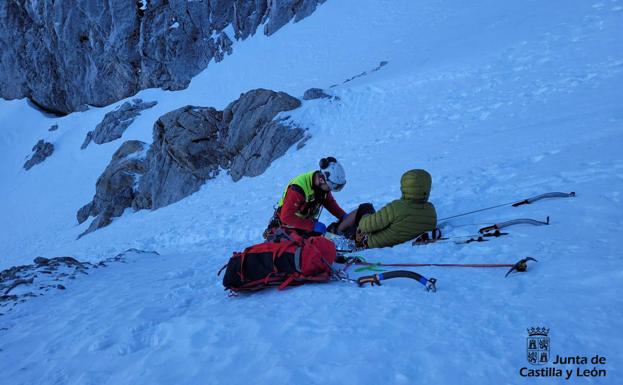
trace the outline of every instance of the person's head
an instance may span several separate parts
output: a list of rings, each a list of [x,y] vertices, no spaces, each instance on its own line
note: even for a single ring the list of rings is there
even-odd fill
[[[326,192],[333,191],[340,191],[346,183],[345,173],[343,168],[334,157],[328,157],[326,158],[322,158],[319,163],[320,171],[317,175],[317,183],[315,183],[319,188]]]
[[[404,173],[401,178],[401,190],[403,199],[407,199],[425,202],[428,200],[430,193],[432,182],[432,177],[428,172],[422,169],[413,169]]]

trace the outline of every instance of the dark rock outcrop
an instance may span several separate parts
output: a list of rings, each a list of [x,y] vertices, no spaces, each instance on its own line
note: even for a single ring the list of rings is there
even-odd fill
[[[206,181],[218,175],[220,169],[229,169],[233,180],[237,181],[244,176],[257,176],[267,169],[273,160],[284,154],[287,149],[303,137],[304,129],[289,126],[273,120],[280,112],[292,110],[300,106],[300,101],[284,93],[259,89],[247,92],[221,111],[210,108],[187,106],[171,112],[161,117],[154,126],[154,141],[148,153],[148,170],[140,181],[138,194],[141,198],[137,202],[136,209],[156,209],[175,202],[197,191]]]
[[[34,153],[31,158],[27,160],[23,166],[25,170],[30,170],[34,166],[41,163],[48,157],[52,155],[54,151],[54,147],[52,143],[46,142],[43,140],[39,140],[32,150]]]
[[[331,96],[325,93],[323,89],[317,88],[311,88],[307,90],[306,90],[303,96],[304,101],[305,100],[312,100],[322,98],[331,98]]]
[[[154,125],[153,141],[146,155],[137,155],[143,148],[134,142],[127,142],[118,150],[107,168],[98,180],[94,200],[78,210],[77,219],[81,224],[90,216],[96,216],[85,234],[109,224],[113,218],[121,215],[125,209],[131,207],[135,210],[146,209],[157,209],[178,201],[197,191],[208,180],[217,176],[222,169],[228,170],[233,180],[237,181],[244,176],[257,176],[264,172],[274,160],[281,156],[294,144],[304,138],[305,131],[301,128],[288,126],[285,116],[277,119],[279,113],[297,108],[301,105],[299,100],[284,93],[261,89],[256,89],[243,94],[222,111],[209,107],[187,106],[170,112],[160,117]]]
[[[0,310],[10,310],[18,304],[24,302],[28,299],[46,294],[51,290],[66,290],[67,282],[89,274],[93,270],[105,267],[110,263],[123,262],[129,254],[159,254],[154,251],[149,251],[130,249],[97,263],[83,262],[69,256],[50,258],[36,257],[33,264],[16,266],[0,271]]]
[[[294,110],[302,105],[299,100],[284,93],[258,89],[244,94],[236,101],[227,106],[223,112],[224,137],[222,141],[231,161],[230,173],[234,182],[245,176],[257,176],[264,172],[273,160],[283,155],[287,149],[303,137],[303,130],[299,128],[290,128],[285,126],[279,121],[274,120],[280,112]]]
[[[138,209],[155,209],[165,206],[193,193],[207,180],[218,175],[219,167],[227,167],[227,156],[223,150],[219,136],[222,120],[222,112],[209,108],[187,106],[168,113],[159,118],[153,128],[153,142],[148,153],[148,170],[140,181],[139,188],[139,198],[133,208]]]
[[[122,0],[100,1],[74,0],[43,0],[39,1],[0,1],[0,97],[7,99],[27,97],[43,110],[60,115],[87,108],[87,105],[104,106],[132,95],[143,89],[157,87],[172,90],[185,89],[192,77],[204,69],[212,59],[219,60],[232,52],[232,40],[247,39],[263,23],[265,35],[271,35],[292,19],[296,22],[309,15],[325,0],[282,0],[260,1],[222,0],[189,1],[175,0]]]
[[[125,142],[114,154],[111,161],[96,183],[96,192],[93,200],[81,208],[76,215],[79,223],[86,221],[91,215],[96,217],[88,228],[80,237],[95,230],[111,223],[113,217],[119,217],[125,209],[131,207],[135,196],[135,188],[141,175],[145,173],[146,165],[145,155],[146,143],[134,140]]]
[[[85,149],[92,141],[97,144],[107,143],[115,140],[121,137],[126,130],[140,114],[141,111],[151,108],[157,104],[157,101],[149,102],[146,103],[137,98],[132,100],[132,102],[126,102],[113,111],[107,113],[101,122],[96,126],[95,130],[88,133],[80,149]]]
[[[93,135],[93,131],[89,131],[86,135],[85,139],[82,144],[81,147],[82,150],[86,149],[91,142],[92,140]]]

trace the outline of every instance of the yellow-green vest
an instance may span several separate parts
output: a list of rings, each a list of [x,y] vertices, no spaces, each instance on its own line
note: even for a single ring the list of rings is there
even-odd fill
[[[317,170],[313,170],[299,175],[290,180],[288,184],[283,192],[278,204],[278,208],[282,208],[285,198],[286,194],[290,186],[293,185],[299,186],[303,191],[305,196],[305,200],[307,203],[311,202],[315,200],[315,192],[313,188],[313,177]],[[316,209],[312,216],[317,217],[320,211]],[[295,214],[300,217],[305,218],[306,216],[300,213]]]

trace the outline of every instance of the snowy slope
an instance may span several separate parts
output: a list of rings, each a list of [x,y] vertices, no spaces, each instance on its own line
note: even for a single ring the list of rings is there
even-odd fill
[[[28,301],[0,317],[0,384],[114,384],[331,383],[481,383],[621,383],[623,356],[621,243],[623,170],[620,148],[623,141],[623,3],[619,1],[471,1],[458,7],[455,1],[329,1],[308,19],[287,26],[271,37],[258,36],[236,44],[235,54],[196,77],[186,91],[145,90],[137,96],[160,104],[142,114],[122,137],[151,142],[151,127],[158,115],[187,104],[222,107],[250,88],[265,87],[300,96],[308,87],[327,87],[340,101],[312,100],[291,115],[295,122],[310,129],[313,137],[301,151],[290,151],[261,176],[234,182],[224,174],[185,200],[153,212],[127,213],[109,226],[75,241],[88,224],[76,225],[74,212],[92,197],[96,180],[121,141],[79,150],[84,137],[115,105],[55,119],[40,115],[22,101],[0,102],[0,268],[30,262],[34,256],[74,255],[77,259],[96,261],[130,248],[159,251],[160,256],[139,254],[66,284],[67,289]],[[438,278],[438,293],[427,294],[414,282],[393,280],[381,287],[361,289],[346,283],[311,285],[282,292],[269,291],[233,299],[226,297],[216,273],[232,252],[261,240],[261,233],[284,186],[293,175],[314,168],[320,156],[335,155],[346,167],[348,184],[336,197],[347,210],[366,200],[378,207],[399,196],[399,175],[411,168],[426,168],[434,176],[431,198],[441,218],[550,191],[577,191],[577,198],[548,200],[516,208],[506,207],[443,222],[445,234],[470,234],[483,225],[507,219],[552,217],[548,227],[519,226],[509,229],[510,236],[467,246],[449,243],[366,251],[362,255],[376,262],[508,263],[530,255],[539,260],[528,272],[505,279],[503,270],[417,268],[418,273]],[[545,326],[551,328],[552,356],[606,356],[606,378],[523,379],[518,371],[526,365],[526,327]],[[26,173],[21,167],[31,148],[41,137],[55,143],[56,153]],[[378,71],[342,84],[345,79],[376,67],[382,60],[389,63]],[[47,132],[51,124],[59,124],[59,131]]]

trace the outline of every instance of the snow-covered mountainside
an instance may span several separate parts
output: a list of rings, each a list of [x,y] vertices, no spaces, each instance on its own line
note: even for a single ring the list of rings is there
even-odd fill
[[[623,141],[623,2],[617,0],[573,1],[473,1],[469,2],[392,0],[329,0],[303,21],[283,27],[270,38],[260,35],[236,43],[236,54],[208,67],[183,91],[144,90],[136,96],[159,104],[142,112],[117,141],[80,149],[84,136],[121,103],[57,118],[44,116],[22,100],[0,102],[0,269],[31,263],[34,258],[68,256],[95,264],[105,259],[107,267],[89,269],[61,282],[65,290],[53,290],[12,307],[0,307],[0,384],[246,384],[250,383],[357,384],[463,383],[486,384],[535,382],[521,375],[544,376],[539,383],[621,383],[623,363],[621,242],[623,170],[620,148]],[[485,225],[517,218],[550,219],[550,226],[515,225],[508,235],[485,242],[458,245],[451,242],[414,247],[408,244],[360,253],[371,262],[512,263],[529,255],[538,260],[526,272],[504,277],[505,269],[416,268],[419,273],[439,280],[434,295],[410,280],[392,280],[373,288],[338,282],[229,298],[216,274],[232,253],[259,241],[286,182],[296,174],[316,168],[319,158],[329,155],[339,158],[346,170],[348,183],[335,197],[343,208],[352,209],[362,201],[380,207],[399,196],[400,175],[406,170],[423,167],[433,175],[431,198],[442,218],[551,191],[576,192],[576,198],[542,200],[530,205],[502,207],[440,222],[443,233],[450,236],[472,234]],[[312,136],[301,149],[292,148],[261,175],[234,181],[224,172],[187,198],[154,211],[127,211],[108,226],[76,240],[89,224],[76,224],[76,210],[92,199],[97,179],[123,140],[151,142],[153,124],[159,116],[188,104],[222,109],[243,92],[262,87],[300,97],[309,87],[320,87],[335,98],[304,101],[301,107],[289,112],[291,122],[306,128]],[[551,359],[548,365],[534,366],[527,362],[527,327],[548,327]],[[53,155],[27,171],[22,166],[40,138],[54,145]],[[555,364],[556,357],[588,356],[588,363]],[[120,262],[113,257],[131,248],[150,252],[126,252]],[[605,363],[590,363],[595,355],[605,357]],[[351,277],[369,274],[350,269]],[[325,211],[322,221],[333,220]]]

